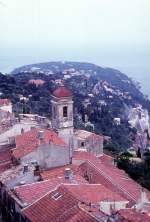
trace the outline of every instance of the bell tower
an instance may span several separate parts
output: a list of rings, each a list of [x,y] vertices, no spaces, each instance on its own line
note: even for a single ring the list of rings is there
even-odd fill
[[[66,88],[63,86],[62,86],[58,88],[53,92],[52,97],[51,104],[52,102],[52,125],[53,129],[57,132],[59,137],[61,138],[69,145],[70,149],[70,154],[72,157],[74,137],[73,117],[73,106],[72,95],[70,91]]]

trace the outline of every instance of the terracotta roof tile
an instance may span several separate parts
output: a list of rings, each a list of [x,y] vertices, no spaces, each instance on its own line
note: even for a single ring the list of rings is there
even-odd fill
[[[110,190],[119,194],[130,201],[131,204],[135,203],[139,199],[141,192],[141,186],[130,178],[125,172],[110,164],[105,162],[101,162],[100,160],[93,160],[95,161],[90,160],[83,163],[79,166],[79,171],[82,176],[86,176],[89,180],[90,183],[99,183],[103,185]],[[145,190],[149,198],[150,198],[150,192],[146,190]]]
[[[127,200],[118,194],[113,192],[102,185],[100,184],[66,184],[68,185],[64,185],[77,199],[81,199],[81,201],[89,202],[94,203],[99,203],[101,201],[127,201]]]
[[[0,153],[0,173],[1,173],[10,168],[11,166],[11,155],[10,150],[1,150]]]
[[[47,170],[42,171],[40,174],[41,174],[41,178],[44,180],[50,179],[62,176],[64,176],[64,172],[66,168],[70,168],[72,171],[74,175],[77,171],[78,170],[78,166],[74,165],[65,165],[67,166],[58,167]]]
[[[68,222],[70,221],[75,222],[83,221],[88,222],[96,222],[97,220],[89,214],[84,211],[81,210],[78,206],[79,200],[76,199],[64,186],[60,186],[58,189],[48,194],[36,202],[32,205],[28,207],[23,210],[23,214],[32,222],[55,222],[59,221]]]
[[[6,149],[8,150],[4,150],[0,151],[0,163],[10,161],[11,159],[11,154],[10,150]]]
[[[47,180],[30,184],[25,185],[14,188],[14,192],[13,192],[19,199],[20,200],[24,203],[31,204],[35,202],[37,200],[42,197],[47,193],[51,191],[57,187],[59,185],[64,182],[65,182],[65,179],[63,178],[54,178],[50,180]]]
[[[0,164],[0,174],[7,170],[11,167],[11,162],[6,162],[8,163],[4,163]]]
[[[103,142],[104,136],[93,133],[85,130],[76,130],[75,132],[75,136],[79,139],[89,139],[87,138],[97,140],[102,140]]]
[[[75,176],[74,172],[75,174],[77,171],[77,166],[71,165],[67,165],[63,167],[59,167],[48,170],[46,170],[41,173],[41,178],[45,181],[38,182],[17,187],[14,190],[14,192],[19,199],[20,200],[29,204],[33,203],[36,200],[40,198],[49,191],[54,189],[57,186],[63,183],[64,184],[86,184],[87,182],[84,178],[77,174]],[[65,179],[64,172],[64,171],[66,167],[72,169],[72,171],[73,173],[70,179]]]
[[[96,222],[99,220],[95,220],[97,219],[93,217],[92,214],[90,214],[85,211],[84,211],[77,206],[75,206],[75,207],[70,210],[71,211],[64,213],[66,214],[61,216],[61,221],[66,222],[82,222],[80,221],[89,222]]]
[[[100,158],[99,156],[99,160],[103,162],[110,163],[112,163],[114,159],[113,157],[106,154],[103,154]]]
[[[35,84],[37,86],[43,85],[45,82],[44,80],[40,79],[31,79],[31,81],[30,79],[28,83],[31,84]]]
[[[53,92],[53,96],[58,98],[71,97],[72,95],[70,91],[70,89],[69,91],[66,87],[62,86],[58,88]]]
[[[34,128],[36,129],[33,129],[20,135],[16,136],[15,141],[16,139],[16,148],[12,150],[13,155],[17,158],[19,158],[31,152],[36,149],[39,145],[38,133],[41,131],[43,131],[44,135],[43,141],[41,142],[45,143],[49,143],[50,140],[53,144],[62,146],[66,146],[65,142],[60,138],[58,137],[56,133],[50,130],[44,129]]]
[[[90,153],[76,151],[73,160],[80,160],[84,161],[79,167],[79,173],[87,179],[89,179],[90,184],[91,183],[99,183],[103,185],[112,191],[116,192],[124,197],[130,201],[130,204],[134,204],[139,199],[141,192],[142,187],[128,176],[124,171],[119,169],[110,163],[110,161],[106,161],[105,158],[101,157],[99,159],[94,156],[93,154],[88,154]],[[149,191],[145,189],[146,195],[147,193],[149,200],[150,198],[150,193]]]
[[[11,103],[9,99],[0,99],[0,106],[7,105],[9,105]]]
[[[73,155],[73,160],[86,160],[84,161],[89,160],[97,160],[96,156],[92,153],[81,151],[75,151]]]
[[[138,212],[133,209],[123,209],[118,212],[119,218],[122,220],[120,221],[135,222],[150,222],[150,214],[148,213],[144,213]]]

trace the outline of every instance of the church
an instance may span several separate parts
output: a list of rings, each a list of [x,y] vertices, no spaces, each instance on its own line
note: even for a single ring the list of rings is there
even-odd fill
[[[69,147],[70,153],[70,157],[72,157],[73,153],[73,151],[77,150],[94,153],[97,157],[103,155],[103,136],[97,135],[95,133],[83,130],[76,130],[74,129],[73,118],[73,98],[72,94],[66,87],[62,86],[61,86],[54,91],[52,95],[52,101],[51,99],[52,107],[52,128],[57,132],[58,136],[64,140]]]
[[[51,129],[39,127],[33,127],[27,131],[21,130],[20,134],[15,137],[15,143],[11,151],[6,149],[1,150],[0,183],[0,212],[6,221],[30,222],[57,221],[70,221],[75,218],[79,221],[95,222],[100,221],[113,221],[117,222],[122,221],[141,221],[149,222],[150,210],[150,192],[142,187],[130,178],[124,171],[117,168],[114,164],[113,158],[107,155],[103,154],[103,137],[94,133],[79,129],[75,131],[73,121],[73,97],[70,91],[63,86],[58,88],[53,92],[51,101],[52,105],[52,125]],[[66,219],[62,219],[65,213]],[[82,216],[78,217],[82,211]],[[131,220],[133,216],[135,220]]]
[[[74,151],[79,151],[93,153],[98,157],[103,155],[103,136],[97,135],[95,133],[82,130],[75,130],[73,122],[73,98],[72,94],[68,89],[62,86],[53,91],[51,102],[52,106],[52,110],[51,129],[47,129],[38,127],[36,128],[32,127],[29,131],[24,132],[23,130],[20,134],[15,137],[15,142],[14,147],[11,151],[13,163],[17,163],[23,165],[29,164],[28,165],[34,161],[38,164],[41,169],[47,169],[55,167],[64,166],[71,163],[73,157]]]

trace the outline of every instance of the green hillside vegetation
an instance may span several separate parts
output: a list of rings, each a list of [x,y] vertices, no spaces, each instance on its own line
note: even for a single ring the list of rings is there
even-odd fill
[[[136,131],[129,126],[126,113],[126,107],[133,107],[138,103],[142,104],[144,108],[147,108],[150,112],[150,101],[139,91],[139,86],[124,74],[116,70],[108,68],[103,68],[89,63],[67,62],[64,63],[60,62],[51,62],[49,63],[36,64],[22,67],[14,70],[11,75],[4,75],[0,74],[0,86],[1,98],[10,98],[14,105],[14,111],[16,114],[20,112],[27,113],[36,113],[51,118],[51,108],[50,101],[53,90],[59,85],[55,83],[55,79],[62,79],[65,86],[69,88],[73,93],[74,107],[74,123],[75,127],[84,129],[93,130],[90,126],[85,126],[85,115],[87,115],[89,121],[94,124],[94,131],[97,133],[111,136],[112,140],[108,145],[108,142],[104,148],[113,153],[117,153],[132,146],[132,140]],[[64,71],[68,69],[73,69],[77,72],[83,73],[79,75],[74,75],[67,79],[64,78]],[[36,87],[36,85],[27,83],[32,79],[41,79],[45,81],[43,85]],[[112,120],[116,117],[121,119],[121,124],[116,126]],[[28,99],[20,101],[20,94]],[[88,106],[84,105],[86,99],[90,100]],[[98,90],[95,94],[94,89],[98,86]],[[33,67],[38,69],[38,71],[32,71]],[[101,104],[100,101],[105,101],[105,104]],[[49,72],[53,72],[53,74],[49,74]],[[89,94],[93,94],[92,98]],[[107,90],[108,87],[111,90]]]

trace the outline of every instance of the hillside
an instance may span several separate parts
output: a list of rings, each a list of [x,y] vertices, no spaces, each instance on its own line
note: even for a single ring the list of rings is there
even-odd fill
[[[42,63],[24,66],[16,69],[12,71],[11,76],[0,77],[6,79],[5,83],[0,83],[0,90],[3,94],[0,96],[7,96],[13,100],[15,112],[25,112],[38,113],[41,115],[51,116],[50,100],[52,91],[58,86],[62,84],[66,85],[73,92],[74,104],[74,123],[76,128],[84,128],[95,131],[112,137],[112,143],[106,148],[116,152],[129,148],[132,144],[136,130],[130,127],[128,120],[128,114],[130,109],[138,104],[140,104],[150,112],[150,101],[140,92],[139,87],[126,75],[117,70],[109,68],[103,68],[93,64],[88,63],[70,62],[50,62],[48,63]],[[114,123],[114,118],[121,118],[121,124],[118,125]],[[11,79],[11,83],[8,83],[7,77]],[[38,83],[43,80],[42,84]],[[35,86],[35,82],[39,85]]]

